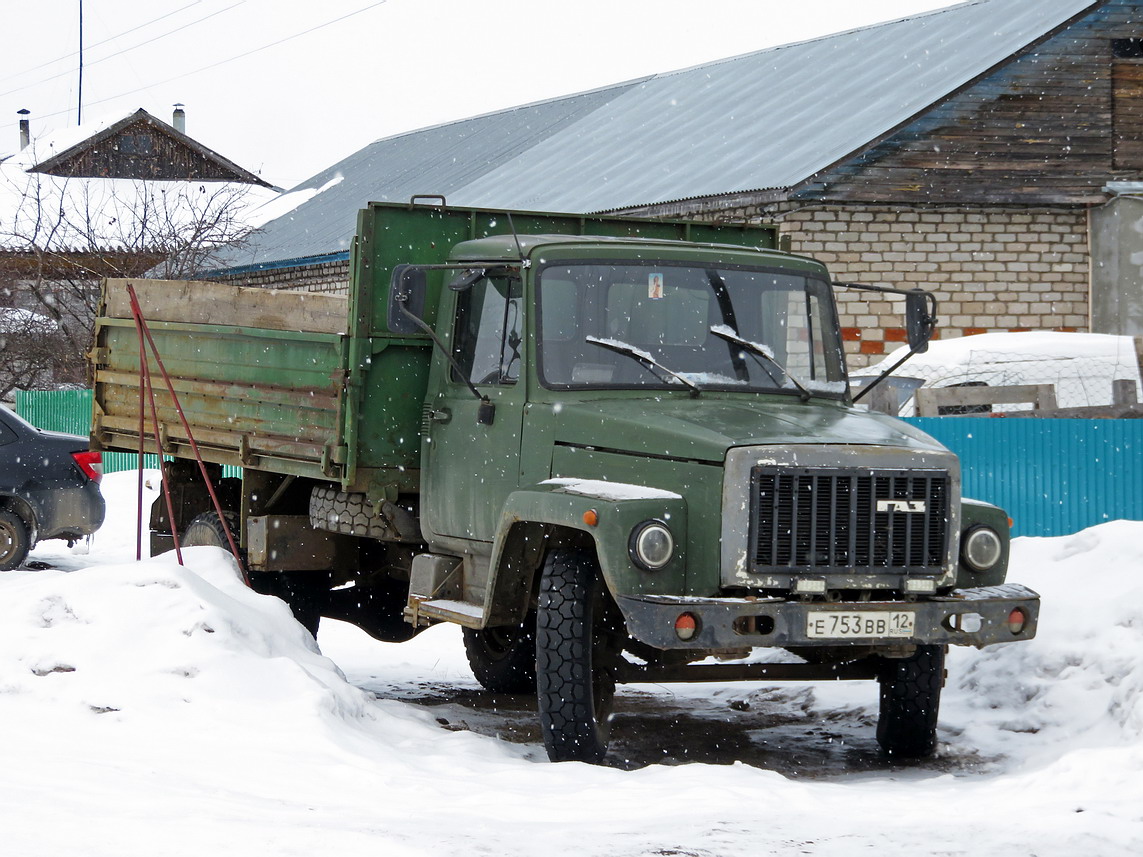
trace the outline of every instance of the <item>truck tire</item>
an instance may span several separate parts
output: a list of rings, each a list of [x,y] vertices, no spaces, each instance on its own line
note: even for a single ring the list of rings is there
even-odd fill
[[[275,596],[285,601],[297,621],[316,636],[323,610],[329,599],[329,575],[318,572],[251,572],[249,576],[252,589],[261,594]],[[182,537],[182,546],[213,546],[229,551],[226,528],[234,535],[238,534],[239,526],[237,516],[228,512],[221,520],[217,513],[212,511],[198,515],[188,525]]]
[[[24,520],[8,509],[0,509],[0,571],[6,571],[18,568],[24,563],[31,548],[31,535],[28,527]]]
[[[884,753],[893,758],[922,758],[931,755],[937,746],[937,725],[940,697],[944,676],[945,647],[938,645],[919,645],[912,656],[902,659],[882,659],[883,669],[879,678],[880,690],[880,708],[877,732],[877,740]]]
[[[239,528],[237,516],[232,513],[224,513],[224,517],[220,518],[217,512],[211,511],[197,516],[188,524],[181,538],[181,545],[186,547],[201,546],[214,546],[229,552],[230,546],[226,535],[227,529],[235,538],[236,545]]]
[[[537,620],[536,668],[538,705],[544,742],[550,761],[600,762],[605,756],[609,737],[609,721],[614,695],[614,663],[622,648],[622,620],[604,584],[595,558],[582,550],[558,549],[549,552],[542,572]]]
[[[421,539],[418,525],[410,512],[393,503],[382,502],[380,513],[363,493],[343,492],[334,487],[316,486],[311,492],[309,506],[310,525],[316,529],[337,533],[388,541],[417,542]]]
[[[530,611],[522,623],[514,626],[501,626],[482,629],[463,629],[463,637],[467,658],[474,675],[483,688],[494,693],[517,694],[536,692],[536,611]]]

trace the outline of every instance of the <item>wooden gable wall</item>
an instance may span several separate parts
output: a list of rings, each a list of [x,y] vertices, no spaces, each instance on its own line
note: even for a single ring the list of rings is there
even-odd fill
[[[40,171],[58,176],[150,180],[249,182],[250,178],[227,168],[205,154],[187,145],[148,119],[143,118],[126,125],[110,136],[86,144],[72,156],[47,162]]]
[[[1107,199],[1101,188],[1110,180],[1140,180],[1143,176],[1143,49],[1137,58],[1118,56],[1143,43],[1143,25],[1137,0],[1111,0],[991,75],[979,81],[863,153],[815,177],[792,193],[792,198],[840,202],[890,202],[920,204],[1014,204],[1043,205],[1101,203]],[[1118,45],[1113,52],[1113,40],[1136,40]]]

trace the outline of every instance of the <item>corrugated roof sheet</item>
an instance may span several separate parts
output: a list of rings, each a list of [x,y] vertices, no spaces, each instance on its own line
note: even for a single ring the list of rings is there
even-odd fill
[[[524,106],[379,140],[306,181],[270,204],[275,209],[280,207],[288,212],[268,223],[263,231],[227,258],[234,266],[267,264],[278,260],[344,252],[348,249],[356,230],[357,211],[371,201],[406,201],[415,194],[434,193],[449,197],[484,174],[508,163],[542,141],[558,133],[641,81],[635,81],[576,95]]]
[[[370,200],[404,200],[414,193],[443,193],[451,204],[574,212],[594,212],[739,192],[792,187],[892,130],[1073,17],[1098,4],[1098,0],[977,0],[949,8],[805,42],[765,50],[571,97],[535,104],[378,141],[299,187],[309,193],[341,174],[343,180],[268,225],[236,265],[344,251],[352,238],[357,210]]]

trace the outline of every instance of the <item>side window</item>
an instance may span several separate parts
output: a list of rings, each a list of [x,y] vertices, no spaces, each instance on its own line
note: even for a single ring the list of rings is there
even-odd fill
[[[459,378],[455,369],[452,374],[455,381],[467,380],[480,384],[513,384],[518,380],[522,345],[522,303],[519,278],[484,277],[460,295],[454,335],[454,356],[464,374]]]
[[[17,440],[17,435],[0,419],[0,446],[4,446]]]

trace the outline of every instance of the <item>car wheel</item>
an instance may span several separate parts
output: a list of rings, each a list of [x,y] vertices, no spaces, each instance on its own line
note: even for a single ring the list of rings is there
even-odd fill
[[[923,758],[932,754],[937,744],[937,723],[940,697],[944,676],[945,647],[938,645],[920,645],[911,657],[900,659],[884,659],[880,681],[880,713],[877,730],[877,741],[888,756],[898,758]]]
[[[23,564],[31,548],[31,537],[27,524],[15,513],[5,509],[0,511],[0,572],[18,568]]]
[[[463,629],[464,643],[468,660],[474,675],[482,686],[489,692],[515,694],[536,692],[536,614],[532,610],[521,624],[512,626],[501,626],[482,629]]]
[[[543,570],[537,616],[536,668],[538,705],[545,748],[551,761],[601,762],[606,753],[609,737],[609,722],[614,696],[614,669],[623,645],[622,620],[607,590],[594,557],[580,550],[556,549],[549,554]]]

